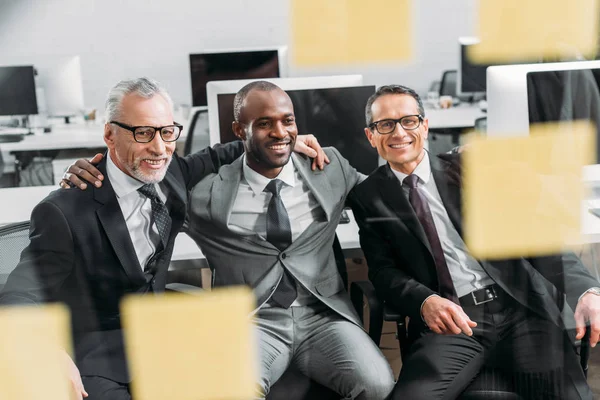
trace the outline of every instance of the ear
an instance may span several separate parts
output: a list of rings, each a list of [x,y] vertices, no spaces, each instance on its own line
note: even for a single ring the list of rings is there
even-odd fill
[[[246,134],[245,130],[240,122],[236,121],[235,120],[232,124],[232,129],[236,137],[237,137],[243,141],[247,140],[246,139]]]
[[[373,148],[376,148],[376,144],[373,137],[374,135],[374,134],[369,127],[363,129],[367,138]]]
[[[115,143],[114,138],[115,134],[113,131],[112,126],[108,123],[106,123],[104,127],[104,140],[108,148],[112,150],[115,146]]]
[[[424,130],[423,133],[423,139],[428,139],[428,119],[426,118],[424,118],[422,124]]]

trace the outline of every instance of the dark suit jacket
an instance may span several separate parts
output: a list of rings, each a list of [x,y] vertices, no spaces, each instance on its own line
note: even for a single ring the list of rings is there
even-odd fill
[[[351,192],[349,200],[360,229],[360,242],[369,266],[369,277],[378,292],[390,305],[411,318],[409,326],[409,335],[414,338],[424,328],[419,309],[428,296],[436,293],[438,285],[434,261],[427,238],[398,180],[387,164],[379,168]],[[493,261],[479,260],[483,268],[493,280],[515,299],[544,318],[550,319],[562,328],[574,328],[573,311],[581,294],[590,287],[599,286],[598,282],[592,277],[573,253],[532,258],[519,258]],[[442,155],[437,157],[430,156],[433,176],[444,205],[454,226],[462,237],[460,174],[460,155]],[[573,341],[573,331],[569,332]]]
[[[123,216],[106,171],[106,160],[97,166],[106,178],[101,189],[91,186],[85,191],[60,189],[53,192],[36,206],[31,215],[30,244],[22,253],[20,262],[9,278],[0,295],[0,304],[38,304],[46,302],[63,302],[70,308],[76,363],[82,375],[99,375],[118,382],[129,382],[123,347],[119,309],[119,303],[124,295],[134,293],[159,292],[165,289],[167,271],[173,249],[174,241],[184,221],[186,211],[188,191],[207,174],[216,172],[220,165],[235,160],[244,151],[241,142],[204,150],[184,158],[174,155],[163,182],[169,190],[166,204],[172,219],[171,233],[165,250],[158,259],[151,273],[144,273],[139,263]]]

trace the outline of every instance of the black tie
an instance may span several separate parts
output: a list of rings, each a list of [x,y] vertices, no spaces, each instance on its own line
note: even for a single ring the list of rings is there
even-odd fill
[[[147,184],[138,189],[139,192],[151,200],[152,220],[156,224],[163,247],[163,249],[166,248],[170,233],[171,225],[172,222],[165,204],[161,201],[155,188],[154,184]]]
[[[405,178],[403,182],[407,184],[410,189],[409,194],[409,201],[413,208],[424,230],[430,245],[433,255],[435,263],[439,287],[439,292],[441,296],[457,303],[459,302],[445,258],[441,244],[427,200],[417,185],[419,177],[413,174]]]
[[[272,193],[272,197],[269,203],[267,213],[267,240],[281,251],[288,247],[292,241],[291,227],[288,215],[280,196],[280,191],[284,183],[278,179],[273,179],[266,187],[264,191]],[[294,279],[284,266],[284,273],[280,282],[271,299],[283,308],[287,308],[293,303],[297,296],[296,285]]]

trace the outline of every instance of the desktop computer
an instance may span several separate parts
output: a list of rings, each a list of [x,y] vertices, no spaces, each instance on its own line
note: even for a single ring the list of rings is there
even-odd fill
[[[34,70],[33,66],[4,66],[0,68],[0,115],[5,116],[25,116],[38,114],[38,109],[34,74]]]

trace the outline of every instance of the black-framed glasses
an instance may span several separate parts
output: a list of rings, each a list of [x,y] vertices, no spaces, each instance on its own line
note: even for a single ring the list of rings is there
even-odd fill
[[[418,128],[423,120],[423,116],[419,115],[408,115],[398,119],[385,119],[374,122],[369,125],[370,130],[374,128],[381,134],[388,134],[392,133],[395,129],[398,122],[404,130],[413,130]]]
[[[134,140],[139,143],[148,143],[153,140],[157,131],[159,132],[161,137],[164,142],[175,142],[179,137],[183,128],[182,124],[174,123],[175,124],[160,127],[142,126],[132,126],[116,121],[111,121],[108,123],[114,124],[133,133]]]

